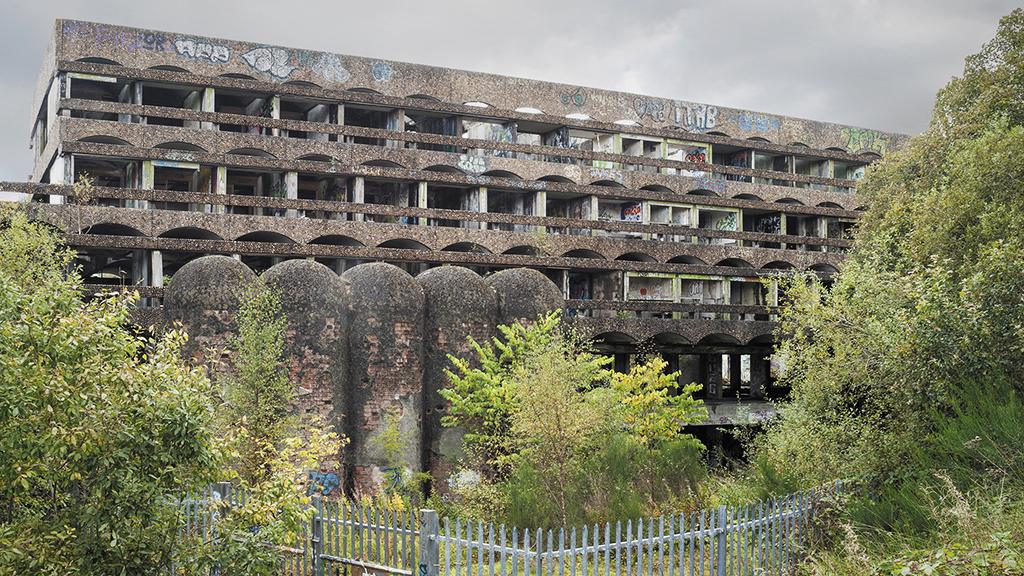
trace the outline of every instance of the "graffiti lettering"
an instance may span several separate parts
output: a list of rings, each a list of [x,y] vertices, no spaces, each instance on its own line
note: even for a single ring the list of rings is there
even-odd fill
[[[590,176],[595,179],[602,179],[611,180],[621,184],[624,183],[624,175],[622,171],[604,168],[590,169]]]
[[[164,51],[167,40],[164,35],[156,32],[140,32],[141,42],[141,48],[154,51]]]
[[[703,104],[696,104],[685,102],[676,102],[674,109],[674,123],[683,127],[690,131],[701,132],[715,128],[717,124],[718,112],[717,107]]]
[[[647,117],[656,122],[663,122],[665,117],[665,103],[660,101],[639,97],[634,99],[633,106],[638,118],[642,120]]]
[[[394,71],[388,63],[384,62],[374,62],[371,67],[371,74],[375,81],[382,82],[386,82],[391,80],[394,74]]]
[[[842,133],[847,141],[847,149],[851,152],[856,152],[864,150],[872,150],[884,155],[887,151],[890,140],[888,136],[876,131],[872,130],[849,127],[842,129]]]
[[[287,50],[280,48],[255,48],[241,55],[244,61],[259,72],[268,73],[277,78],[283,79],[288,78],[295,69],[290,63],[290,55]]]
[[[706,154],[706,148],[700,147],[696,147],[688,150],[685,157],[685,161],[689,162],[698,163],[707,163]]]
[[[348,81],[351,77],[350,73],[342,64],[341,60],[337,55],[324,53],[320,55],[318,59],[313,63],[311,69],[329,82],[338,83],[343,83]]]
[[[225,46],[212,44],[185,38],[176,40],[174,43],[175,50],[181,56],[197,60],[204,60],[215,63],[225,63],[229,61],[230,57],[230,49]]]
[[[581,107],[586,103],[587,95],[581,87],[577,87],[573,92],[564,92],[559,95],[559,99],[563,105],[567,106],[571,104],[577,107]]]
[[[762,114],[747,112],[740,112],[737,118],[737,124],[741,130],[749,132],[768,132],[772,130],[777,130],[781,127],[781,122],[779,118]]]
[[[474,174],[480,174],[488,170],[488,166],[489,162],[487,157],[462,154],[459,158],[457,165],[463,171]]]
[[[704,177],[698,177],[694,179],[694,183],[697,189],[703,189],[715,192],[721,195],[726,193],[727,185],[725,181],[711,179]]]

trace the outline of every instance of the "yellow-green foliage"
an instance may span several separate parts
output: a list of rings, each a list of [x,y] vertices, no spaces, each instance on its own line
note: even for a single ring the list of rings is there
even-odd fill
[[[553,526],[689,507],[697,479],[702,475],[701,445],[681,428],[707,416],[701,402],[692,398],[697,385],[677,386],[678,373],[664,374],[666,363],[660,358],[646,359],[627,374],[615,374],[608,369],[612,359],[594,354],[578,338],[560,329],[560,312],[552,312],[527,325],[500,326],[502,337],[483,344],[472,342],[476,358],[452,358],[451,386],[441,393],[452,405],[444,423],[465,428],[468,457],[461,466],[480,476],[481,482],[457,487],[457,513],[494,518],[495,513],[514,524],[526,526]]]

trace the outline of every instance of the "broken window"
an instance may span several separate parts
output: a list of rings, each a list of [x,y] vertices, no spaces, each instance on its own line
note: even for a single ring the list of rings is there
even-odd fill
[[[327,123],[332,123],[336,121],[336,112],[333,105],[327,102],[291,97],[281,97],[280,102],[280,119]],[[324,142],[332,141],[332,134],[313,132],[286,129],[282,131],[282,136],[300,139],[305,139]]]
[[[215,103],[214,110],[219,113],[223,113],[268,118],[276,117],[276,101],[270,94],[256,94],[218,89],[215,95]],[[220,131],[237,132],[259,135],[270,135],[272,131],[263,127],[240,124],[220,124]]]
[[[728,231],[738,231],[739,211],[734,209],[716,208],[717,209],[703,208],[698,208],[698,227],[705,230]],[[699,244],[732,245],[737,244],[737,240],[732,238],[722,238],[698,237]]]
[[[389,121],[391,114],[389,109],[383,108],[365,107],[348,104],[344,105],[344,125],[385,130],[391,128]],[[351,143],[379,146],[384,146],[386,142],[384,139],[353,136],[347,136],[344,141]]]
[[[715,147],[715,153],[713,159],[713,163],[717,165],[738,167],[741,168],[753,168],[752,162],[753,151],[748,149],[741,149],[736,147],[719,145]],[[752,178],[749,176],[730,174],[725,174],[724,179],[731,181],[751,182]]]
[[[534,215],[534,200],[533,195],[525,192],[495,189],[488,189],[487,208],[488,213],[501,214]],[[515,231],[525,231],[529,229],[528,225],[490,222],[487,227],[492,230]]]
[[[297,198],[305,200],[330,201],[347,201],[348,188],[347,179],[343,177],[314,174],[299,173],[297,179]],[[298,213],[304,217],[311,218],[344,219],[344,214],[326,211],[303,210]]]
[[[469,187],[464,187],[442,184],[427,183],[427,208],[458,210],[468,210],[469,194]],[[462,221],[455,219],[448,219],[430,218],[427,224],[431,226],[454,227],[462,227]]]
[[[142,104],[150,106],[156,106],[201,111],[204,89],[195,87],[185,87],[168,84],[149,82],[141,82]],[[196,121],[187,121],[157,116],[150,116],[146,118],[146,124],[181,127],[200,128],[200,123]]]
[[[463,138],[481,140],[510,143],[515,143],[517,139],[517,124],[513,122],[497,122],[489,120],[464,119],[462,121]],[[514,152],[503,150],[491,150],[475,149],[470,152],[479,155],[488,155],[500,157],[512,157]]]
[[[710,164],[713,160],[711,144],[702,143],[667,140],[665,144],[664,155],[664,159],[701,164]],[[703,177],[706,173],[702,171],[687,170],[674,168],[664,168],[662,173],[696,177]]]
[[[73,159],[74,171],[74,182],[80,182],[86,177],[91,179],[93,185],[99,187],[140,188],[140,165],[139,161],[112,158],[80,156],[76,155]],[[98,198],[95,203],[102,206],[123,207],[130,207],[134,205],[134,201],[120,199]]]
[[[663,154],[663,140],[655,138],[635,135],[629,135],[625,134],[620,137],[621,147],[621,153],[625,155],[636,156],[657,159],[662,158]],[[628,164],[623,167],[628,170],[639,171],[654,173],[658,173],[658,167],[639,164]]]
[[[216,168],[212,166],[201,166],[197,164],[171,161],[153,160],[153,180],[152,189],[179,192],[196,192],[209,194],[213,192]],[[154,201],[154,208],[169,210],[187,210],[191,207],[186,203]]]
[[[745,209],[743,212],[743,230],[746,232],[752,232],[766,234],[782,234],[782,213],[777,211],[772,211],[753,209]],[[747,241],[746,244],[753,247],[768,248],[780,248],[781,244],[778,242],[754,241]]]
[[[660,224],[689,227],[692,226],[691,222],[693,206],[681,204],[669,203],[661,203],[651,202],[649,205],[649,222],[652,224]],[[657,233],[653,235],[653,239],[665,241],[678,242],[692,242],[692,236],[685,235]]]
[[[404,118],[404,128],[406,132],[413,132],[425,134],[433,134],[447,136],[458,136],[460,128],[460,117],[427,112],[406,111]],[[406,142],[406,148],[444,152],[458,152],[462,150],[456,146],[411,142]]]
[[[92,100],[106,102],[137,103],[135,92],[135,84],[126,80],[105,76],[74,73],[67,73],[66,80],[69,85],[70,98]],[[70,117],[112,121],[131,122],[130,115],[108,113],[102,112],[72,111]]]
[[[766,170],[779,172],[792,173],[793,157],[788,155],[784,155],[772,154],[759,151],[753,151],[753,168],[760,170]],[[755,177],[752,182],[759,184],[770,184],[782,186],[791,186],[793,182],[784,180]]]
[[[226,183],[227,194],[258,197],[267,197],[282,198],[286,197],[283,172],[228,168],[227,172]],[[281,208],[271,208],[240,206],[229,206],[229,213],[234,214],[264,215],[271,216],[284,216],[285,210]]]
[[[367,178],[364,182],[364,203],[402,207],[412,207],[416,206],[415,183],[371,179]],[[365,221],[372,222],[411,224],[417,224],[416,217],[366,214]]]

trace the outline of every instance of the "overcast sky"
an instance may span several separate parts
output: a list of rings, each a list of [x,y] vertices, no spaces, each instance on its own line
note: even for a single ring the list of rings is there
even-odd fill
[[[962,69],[962,61],[993,35],[999,18],[1023,2],[999,0],[777,0],[629,1],[589,0],[428,1],[250,0],[243,2],[180,0],[160,2],[133,0],[0,0],[0,63],[0,180],[24,180],[30,172],[29,134],[33,86],[54,18],[71,18],[459,68],[640,93],[909,133],[919,132],[926,126],[935,92]]]

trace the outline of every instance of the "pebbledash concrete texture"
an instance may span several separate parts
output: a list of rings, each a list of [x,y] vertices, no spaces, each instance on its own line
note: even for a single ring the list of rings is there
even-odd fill
[[[838,270],[862,205],[855,186],[870,163],[906,144],[905,135],[708,104],[318,51],[59,19],[38,80],[31,133],[36,157],[31,183],[0,183],[0,189],[31,195],[36,216],[64,230],[92,291],[130,285],[143,295],[137,321],[157,328],[179,321],[191,336],[187,351],[198,362],[216,365],[236,328],[243,289],[258,276],[280,290],[287,324],[287,367],[296,388],[297,408],[322,418],[350,438],[338,476],[349,490],[370,491],[419,471],[431,472],[440,491],[461,453],[461,431],[442,427],[448,354],[470,355],[469,337],[481,342],[497,334],[496,326],[561,308],[569,324],[624,371],[642,354],[661,354],[683,382],[699,381],[713,418],[693,430],[707,442],[720,442],[717,427],[749,424],[772,415],[767,400],[786,393],[775,385],[773,359],[780,277],[802,270],[828,279]],[[400,440],[397,458],[382,445],[396,431]]]

